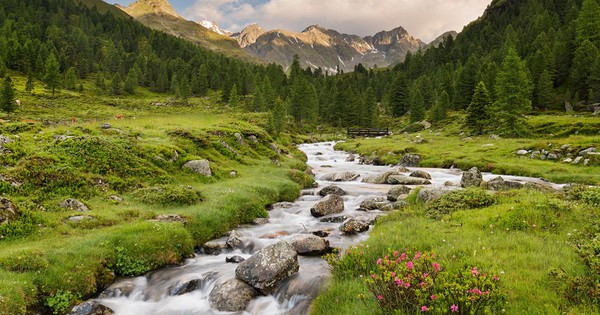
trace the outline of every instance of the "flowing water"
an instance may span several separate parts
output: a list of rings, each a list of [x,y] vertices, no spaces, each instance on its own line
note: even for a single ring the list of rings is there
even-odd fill
[[[315,194],[321,188],[303,191],[303,195],[294,202],[276,204],[269,212],[269,220],[268,224],[242,226],[236,230],[241,236],[243,245],[241,249],[217,255],[197,254],[182,266],[162,269],[134,279],[124,279],[113,286],[133,288],[128,295],[95,300],[110,308],[118,315],[172,315],[195,314],[232,314],[217,311],[211,308],[207,298],[216,284],[235,278],[235,270],[237,264],[225,262],[226,258],[235,255],[248,258],[258,250],[282,240],[288,240],[295,234],[311,231],[326,231],[330,233],[327,237],[332,247],[345,248],[364,240],[368,237],[368,232],[351,236],[343,235],[339,232],[340,223],[323,223],[311,215],[310,208],[322,198]],[[308,165],[313,168],[319,188],[335,183],[349,194],[344,197],[345,211],[336,215],[355,216],[364,216],[365,212],[356,211],[362,201],[372,196],[385,196],[391,185],[363,184],[360,180],[366,176],[393,170],[393,167],[383,166],[361,165],[357,162],[346,162],[348,153],[334,150],[332,141],[327,143],[307,144],[298,147],[308,156]],[[253,300],[242,314],[305,314],[311,301],[318,293],[329,276],[329,271],[326,263],[322,258],[298,256],[300,268],[298,273],[284,281],[273,295],[260,297]],[[429,173],[432,177],[432,187],[439,187],[450,181],[458,186],[462,174],[461,170],[417,168]],[[351,171],[361,175],[355,181],[331,183],[320,179],[325,174],[340,171]],[[193,280],[195,290],[181,295],[174,295]],[[535,179],[509,176],[503,176],[507,180],[540,181]],[[497,175],[484,174],[484,179],[489,180]],[[381,215],[380,211],[369,211],[368,215]]]

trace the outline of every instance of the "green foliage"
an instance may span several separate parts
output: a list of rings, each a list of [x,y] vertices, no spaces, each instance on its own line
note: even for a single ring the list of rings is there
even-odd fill
[[[229,105],[235,108],[236,107],[240,106],[241,100],[241,96],[238,91],[237,85],[234,83],[233,87],[231,89],[229,100]]]
[[[485,127],[491,123],[490,119],[491,117],[490,113],[492,102],[491,98],[487,89],[484,83],[480,81],[475,89],[475,91],[470,104],[467,110],[466,127],[476,132],[480,135],[482,135]]]
[[[153,187],[139,189],[134,194],[134,196],[143,202],[148,204],[171,205],[192,205],[202,201],[202,196],[200,192],[183,186],[167,185],[161,185]]]
[[[512,206],[508,212],[500,218],[495,219],[489,222],[499,228],[505,230],[516,230],[523,231],[527,230],[540,231],[556,231],[559,227],[560,222],[559,218],[563,215],[567,214],[572,211],[570,204],[554,199],[549,199],[542,202],[537,201],[532,203],[519,204]]]
[[[358,244],[350,247],[346,250],[342,252],[338,249],[332,253],[326,255],[325,258],[332,270],[333,276],[339,279],[345,279],[365,275],[376,265],[370,262],[365,254],[368,249],[364,244]]]
[[[391,84],[389,99],[391,112],[394,117],[398,117],[404,115],[409,109],[409,88],[406,76],[403,72],[398,72],[395,77]]]
[[[526,129],[526,122],[525,115],[531,108],[531,96],[532,86],[527,69],[514,48],[509,48],[508,52],[503,62],[502,67],[497,77],[495,89],[496,93],[495,116],[497,126],[502,133],[508,135],[523,135]]]
[[[279,98],[275,101],[275,105],[272,112],[273,126],[273,131],[275,135],[278,135],[285,130],[286,116],[287,116],[285,103]]]
[[[111,95],[121,95],[121,90],[122,92],[121,85],[121,76],[117,71],[113,76],[111,82],[111,88],[110,93],[111,91]]]
[[[138,80],[136,71],[132,68],[128,73],[125,80],[124,85],[124,90],[127,94],[131,95],[135,94],[135,88],[136,88],[138,84]]]
[[[441,218],[445,215],[461,210],[466,210],[486,207],[492,205],[497,202],[497,198],[484,190],[477,188],[468,188],[470,189],[453,191],[442,196],[426,204],[426,216],[437,219]]]
[[[138,259],[127,254],[126,249],[122,247],[115,247],[116,254],[116,258],[114,264],[108,266],[118,274],[124,276],[135,276],[143,274],[151,270],[150,266],[148,266],[146,262]]]
[[[70,67],[67,71],[65,75],[64,84],[65,89],[70,90],[72,91],[76,89],[76,78],[75,69],[72,67]]]
[[[76,298],[72,292],[63,290],[59,290],[51,296],[46,299],[45,304],[47,306],[52,310],[53,314],[62,314],[66,312],[69,307],[73,304]]]
[[[52,97],[55,97],[55,92],[58,88],[60,84],[60,66],[57,59],[53,52],[51,52],[47,59],[45,63],[45,70],[43,80],[46,85],[46,87],[52,91]]]
[[[425,106],[423,97],[421,93],[417,88],[413,87],[410,92],[410,122],[413,123],[421,121],[425,118]]]
[[[31,94],[35,86],[35,84],[32,70],[29,70],[27,76],[27,81],[25,87],[25,91],[30,94]]]
[[[16,110],[17,105],[15,101],[15,90],[14,85],[10,76],[6,76],[2,85],[2,89],[0,97],[0,109],[5,112],[10,119],[10,114]]]
[[[596,0],[584,0],[578,17],[576,21],[576,39],[577,43],[581,43],[587,40],[591,42],[600,43],[600,34],[598,31],[600,28],[600,6]]]
[[[430,119],[434,122],[438,122],[447,118],[447,112],[451,106],[450,105],[450,98],[448,93],[444,90],[440,95],[439,99],[436,99],[430,113]]]

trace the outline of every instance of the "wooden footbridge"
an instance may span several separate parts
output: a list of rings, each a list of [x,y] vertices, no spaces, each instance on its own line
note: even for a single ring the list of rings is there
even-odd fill
[[[347,131],[347,136],[352,138],[359,137],[374,137],[385,136],[389,135],[389,128],[381,129],[383,128],[348,128]]]

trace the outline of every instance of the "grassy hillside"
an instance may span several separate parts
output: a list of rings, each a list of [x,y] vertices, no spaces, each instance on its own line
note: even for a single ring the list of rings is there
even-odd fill
[[[118,276],[134,276],[170,264],[175,264],[192,254],[195,248],[239,224],[266,215],[265,206],[278,201],[296,199],[300,188],[312,181],[304,172],[303,154],[285,146],[290,140],[279,142],[280,155],[269,147],[275,140],[262,128],[264,116],[239,114],[213,101],[218,95],[191,99],[189,103],[167,101],[169,97],[140,89],[135,97],[96,97],[92,91],[60,93],[55,99],[37,83],[32,95],[22,94],[26,78],[12,72],[22,105],[10,119],[0,124],[1,135],[10,139],[3,147],[0,192],[16,206],[18,216],[0,226],[0,314],[26,314],[53,311],[59,314],[78,301],[88,298],[111,283]],[[203,176],[181,168],[188,160],[205,159],[210,161],[212,177]],[[82,212],[60,207],[66,198],[76,198],[88,207],[89,211]],[[154,221],[160,214],[176,214],[184,220],[173,222]],[[238,142],[234,133],[242,134],[245,143]],[[254,135],[258,142],[248,140]],[[124,117],[116,121],[115,115]]]

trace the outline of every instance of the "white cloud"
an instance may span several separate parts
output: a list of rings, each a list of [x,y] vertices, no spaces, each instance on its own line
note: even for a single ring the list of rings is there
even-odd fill
[[[215,21],[223,27],[235,31],[239,30],[249,23],[257,23],[265,29],[279,28],[294,31],[300,31],[309,25],[316,24],[345,33],[361,35],[361,36],[372,35],[381,30],[390,30],[401,25],[411,34],[427,42],[444,32],[450,30],[461,31],[462,27],[481,15],[491,0],[268,0],[261,4],[252,5],[245,0],[197,0],[195,4],[190,7],[185,11],[184,16],[196,20],[204,18]]]

